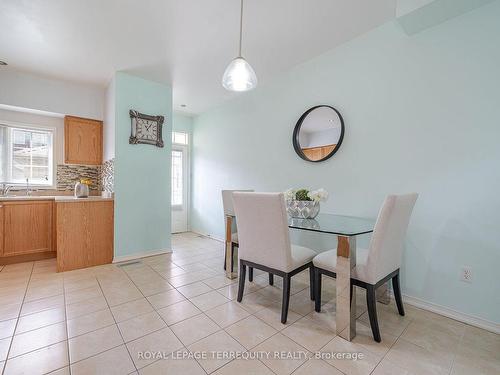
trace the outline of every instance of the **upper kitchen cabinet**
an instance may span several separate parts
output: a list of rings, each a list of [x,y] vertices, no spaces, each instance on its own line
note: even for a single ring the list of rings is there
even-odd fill
[[[71,116],[65,116],[65,163],[70,164],[98,165],[102,164],[103,144],[103,138],[102,133],[103,125],[102,121],[82,118]]]

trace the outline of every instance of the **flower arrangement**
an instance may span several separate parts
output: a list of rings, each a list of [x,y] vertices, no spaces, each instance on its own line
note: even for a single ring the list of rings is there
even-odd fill
[[[303,188],[301,189],[289,189],[285,191],[285,199],[288,201],[294,200],[301,201],[312,201],[316,202],[325,201],[328,199],[328,193],[325,189],[321,188],[320,189],[311,191],[307,189]]]
[[[318,214],[320,210],[320,201],[326,201],[328,198],[328,192],[323,188],[311,191],[307,189],[302,188],[300,189],[289,189],[284,193],[287,206],[288,215],[293,218],[310,219],[314,219]]]

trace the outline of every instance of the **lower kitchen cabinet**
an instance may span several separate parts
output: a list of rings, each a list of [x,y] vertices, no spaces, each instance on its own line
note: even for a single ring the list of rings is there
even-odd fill
[[[68,202],[56,202],[56,209],[57,267],[58,272],[111,263],[113,259],[114,239],[114,207],[112,199],[102,201]]]
[[[38,253],[47,253],[53,251],[53,201],[47,200],[33,201],[35,200],[26,200],[28,201],[5,202],[0,202],[0,258],[28,255]]]

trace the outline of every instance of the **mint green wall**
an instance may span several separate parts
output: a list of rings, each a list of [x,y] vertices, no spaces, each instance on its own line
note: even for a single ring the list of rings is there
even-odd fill
[[[198,116],[194,123],[192,229],[221,238],[224,234],[220,189],[251,188],[262,191],[282,191],[290,187],[326,188],[332,194],[321,210],[328,212],[375,217],[386,194],[415,191],[420,193],[409,229],[402,270],[403,288],[405,294],[494,322],[500,322],[499,266],[500,262],[500,97],[500,1],[492,3],[412,36],[405,34],[397,22],[391,22],[294,69],[220,107]],[[343,146],[332,159],[322,163],[307,163],[295,155],[291,142],[291,135],[296,121],[307,108],[320,103],[333,105],[342,113],[347,128]],[[323,250],[336,245],[331,237],[294,235],[296,240]],[[460,268],[464,265],[472,267],[474,281],[470,284],[459,281]]]
[[[114,173],[115,203],[115,256],[124,256],[146,252],[170,249],[171,232],[170,187],[172,107],[172,91],[169,86],[149,81],[120,72],[115,75],[115,167]],[[163,129],[164,149],[149,145],[130,145],[128,142],[130,134],[129,109],[152,115],[162,115],[166,118]]]

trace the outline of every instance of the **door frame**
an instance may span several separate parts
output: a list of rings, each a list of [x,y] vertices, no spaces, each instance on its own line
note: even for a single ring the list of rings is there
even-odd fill
[[[191,182],[190,159],[190,144],[185,145],[183,144],[172,143],[171,151],[182,151],[184,156],[183,165],[183,170],[184,182],[183,187],[185,195],[185,200],[183,205],[186,212],[186,231],[190,231],[191,228],[190,223],[190,216],[191,194]],[[171,212],[175,211],[177,206],[171,205]],[[171,193],[170,195],[170,201],[171,199]]]

